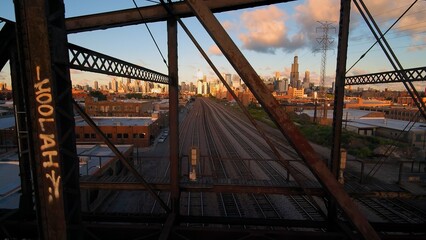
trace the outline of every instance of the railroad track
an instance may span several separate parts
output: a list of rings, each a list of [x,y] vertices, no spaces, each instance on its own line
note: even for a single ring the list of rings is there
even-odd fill
[[[374,214],[384,221],[386,222],[399,223],[426,223],[426,212],[416,207],[408,202],[408,200],[396,199],[383,199],[361,198],[355,198],[358,202],[367,208]],[[376,191],[378,190],[389,191],[393,191],[396,189],[389,189],[386,185],[374,183],[370,183],[370,185],[364,185],[359,183],[359,176],[350,171],[345,171],[345,178],[349,181],[346,181],[345,185],[347,189],[355,192],[364,191],[370,191],[373,187]]]
[[[207,144],[209,151],[211,160],[215,174],[214,175],[219,179],[228,179],[228,173],[222,160],[222,157],[219,151],[216,143],[212,133],[211,126],[216,126],[216,124],[211,122],[213,119],[211,113],[204,104],[201,104],[202,108],[203,116],[203,123],[205,130],[205,135],[207,139]],[[219,210],[222,216],[234,216],[242,217],[244,213],[242,212],[241,207],[237,198],[235,194],[229,193],[217,193],[216,196],[218,204]]]
[[[264,131],[268,132],[268,137],[276,144],[276,148],[280,150],[288,159],[297,159],[301,160],[298,155],[293,148],[294,147],[289,146],[288,142],[279,131],[270,131],[266,128],[262,128],[264,129]],[[221,111],[226,111],[228,112],[229,120],[246,128],[251,129],[252,133],[258,137],[255,138],[261,138],[254,126],[250,123],[244,115],[231,111],[223,106],[218,104],[216,104],[217,107],[221,109]],[[269,155],[273,156],[273,154],[271,150]],[[267,150],[269,150],[269,147],[266,147]]]
[[[388,205],[381,202],[376,199],[362,198],[358,198],[355,200],[362,204],[368,208],[383,220],[387,222],[400,223],[411,223],[412,219],[399,212],[395,209],[388,206]]]
[[[305,219],[312,220],[324,220],[324,218],[320,212],[307,196],[300,195],[298,196],[292,195],[294,196],[288,196],[288,198],[294,205]]]
[[[255,210],[259,216],[266,218],[273,218],[280,219],[281,217],[278,209],[267,195],[263,194],[248,194],[249,198],[252,203]],[[244,138],[242,138],[239,133],[235,131],[224,117],[227,114],[221,114],[213,107],[209,105],[210,109],[215,110],[215,114],[225,127],[235,139],[250,156],[252,159],[261,159],[262,156],[251,148]],[[222,211],[225,216],[244,216],[238,200],[235,194],[221,194],[219,201]],[[225,147],[232,157],[232,166],[235,168],[239,178],[246,179],[248,178],[253,179],[255,176],[250,170],[235,149],[230,147]],[[256,163],[260,163],[272,172],[279,176],[280,180],[286,179],[279,172],[268,164],[265,165],[266,161],[256,161]],[[221,141],[227,146],[233,146],[233,145],[224,134],[220,127],[216,127],[217,132],[219,128],[219,135],[222,136]]]
[[[211,107],[216,110],[216,114],[221,118],[226,125],[227,129],[245,151],[249,154],[252,159],[254,159],[258,166],[274,180],[280,183],[287,181],[287,173],[283,173],[283,169],[278,169],[270,163],[272,161],[262,161],[256,160],[264,158],[250,146],[257,146],[268,155],[270,159],[276,159],[276,157],[265,141],[261,141],[262,138],[255,128],[247,122],[242,120],[241,118],[237,118],[235,113],[231,112],[218,104],[211,104]],[[311,181],[315,179],[311,176],[307,176],[304,172],[308,169],[300,169],[294,166],[294,164],[288,163],[293,169],[293,174],[298,174],[294,177],[302,181]],[[283,140],[281,141],[275,141],[274,144],[281,146],[281,150],[285,150],[286,152],[281,151],[281,155],[286,157],[286,159],[297,156],[293,149],[288,151],[289,148],[281,143],[282,142],[287,143]],[[240,128],[238,133],[233,127],[240,124],[245,126],[245,128]],[[280,161],[274,161],[283,167],[285,171],[287,171],[287,167],[283,165]],[[254,135],[249,133],[249,130],[257,134]],[[250,139],[250,143],[245,140],[246,139]],[[246,136],[244,139],[241,135]],[[227,114],[222,114],[226,112]]]
[[[261,213],[263,217],[263,218],[280,219],[282,218],[280,212],[272,201],[266,194],[251,194],[251,196],[255,202],[254,209],[255,207],[256,211]]]

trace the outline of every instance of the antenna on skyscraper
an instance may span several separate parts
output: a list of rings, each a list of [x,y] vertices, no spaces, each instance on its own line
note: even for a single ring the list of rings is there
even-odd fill
[[[320,80],[320,92],[319,97],[323,97],[325,99],[326,95],[325,94],[325,85],[326,69],[327,55],[327,51],[330,50],[330,46],[334,41],[334,39],[329,36],[329,32],[330,30],[334,30],[334,34],[336,31],[336,27],[334,27],[332,22],[326,21],[317,21],[321,26],[316,28],[316,32],[322,32],[323,34],[322,36],[317,38],[317,41],[320,46],[320,48],[316,50],[323,52],[322,53],[321,59]]]

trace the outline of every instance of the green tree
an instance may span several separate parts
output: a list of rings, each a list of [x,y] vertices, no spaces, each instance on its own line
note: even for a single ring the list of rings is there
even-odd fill
[[[125,95],[127,99],[133,99],[131,98],[138,99],[142,99],[142,94],[138,93],[129,93]]]
[[[98,99],[98,101],[103,101],[107,99],[106,94],[105,96],[102,92],[98,91],[91,91],[90,94],[90,96],[94,97]]]

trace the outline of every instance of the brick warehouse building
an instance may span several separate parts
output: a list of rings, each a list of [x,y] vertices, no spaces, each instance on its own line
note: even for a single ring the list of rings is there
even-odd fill
[[[143,117],[93,117],[92,119],[107,137],[115,144],[134,144],[135,147],[148,147],[159,133],[161,125],[159,124],[160,118]],[[76,118],[76,125],[75,129],[76,135],[76,139],[78,143],[93,143],[102,141],[101,137],[97,135],[91,127],[81,118]]]
[[[128,100],[106,101],[96,101],[89,97],[85,98],[85,110],[89,116],[103,116],[126,117],[145,117],[150,116],[153,110],[153,106],[152,101],[146,100],[143,101],[139,100]]]

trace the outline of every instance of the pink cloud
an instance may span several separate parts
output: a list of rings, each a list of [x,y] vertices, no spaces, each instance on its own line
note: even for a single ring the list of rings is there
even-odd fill
[[[233,29],[234,28],[234,24],[232,22],[228,21],[225,21],[221,22],[221,24],[226,31],[229,31]]]
[[[407,36],[411,38],[411,44],[415,46],[408,47],[408,51],[415,51],[426,48],[420,45],[426,43],[426,38],[418,35],[423,32],[426,27],[426,16],[422,10],[418,11],[426,6],[426,1],[418,1],[399,21],[388,34],[389,35],[393,33],[399,36]],[[365,4],[382,29],[387,29],[390,24],[395,22],[397,18],[401,16],[404,11],[410,6],[412,2],[402,1],[375,0],[373,1],[366,1]],[[353,7],[358,14],[359,14],[357,8]]]
[[[347,75],[350,76],[354,76],[368,74],[369,72],[363,69],[358,68],[354,68],[349,72],[351,73]]]
[[[244,12],[241,16],[241,20],[246,32],[239,35],[239,37],[243,44],[243,48],[261,52],[265,52],[274,53],[277,48],[283,48],[286,44],[290,42],[287,37],[287,28],[285,24],[287,17],[285,13],[275,6],[270,6],[265,8]]]
[[[310,47],[312,50],[320,48],[316,38],[322,37],[323,33],[321,29],[322,25],[318,22],[326,22],[332,24],[330,25],[329,36],[332,38],[336,36],[338,25],[340,10],[340,1],[334,0],[323,0],[321,1],[309,0],[304,4],[302,4],[295,7],[296,12],[294,16],[295,21],[299,26],[299,35],[303,36],[306,41],[306,46]]]
[[[70,69],[70,74],[73,75],[82,74],[83,72],[84,71],[74,69]]]
[[[291,72],[291,68],[289,67],[284,67],[284,73],[283,71],[282,75],[288,78],[289,77]]]
[[[219,56],[223,55],[221,51],[218,47],[217,45],[212,45],[209,49],[208,51],[209,55]]]

